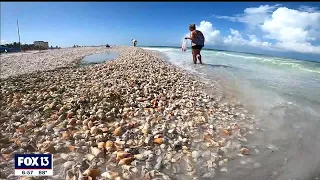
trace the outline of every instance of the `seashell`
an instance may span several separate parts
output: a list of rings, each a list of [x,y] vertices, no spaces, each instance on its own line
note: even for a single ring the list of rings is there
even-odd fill
[[[107,127],[103,127],[105,128],[101,128],[102,132],[104,133],[108,132],[109,128]]]
[[[157,160],[157,162],[154,168],[156,170],[160,170],[160,169],[162,165],[162,159],[160,156]]]
[[[128,158],[124,158],[119,161],[119,164],[122,165],[127,165],[131,163],[134,159],[133,157],[126,157]]]
[[[129,171],[131,173],[137,173],[138,171],[138,169],[136,167],[128,165],[122,165],[122,168],[125,170]]]
[[[75,125],[77,121],[75,118],[73,118],[68,121],[68,125]]]
[[[121,126],[117,128],[116,128],[113,133],[113,135],[118,136],[120,136],[122,133],[122,127]]]
[[[105,142],[101,142],[97,143],[99,149],[103,149],[105,146]]]
[[[10,154],[1,154],[3,158],[7,161],[10,159]]]
[[[92,144],[92,141],[88,141],[84,143],[86,146],[92,146],[93,142]]]
[[[127,180],[133,179],[132,178],[129,173],[126,173],[126,172],[122,174],[123,178]]]
[[[242,114],[239,116],[243,119],[245,119],[246,116],[243,114]]]
[[[87,154],[86,157],[89,161],[92,161],[95,157],[95,156],[91,154]]]
[[[194,159],[196,159],[200,157],[200,155],[198,151],[193,151],[192,154],[191,154]]]
[[[166,147],[166,145],[165,144],[161,144],[160,147],[161,149],[165,149]]]
[[[120,175],[116,172],[108,171],[101,174],[101,176],[105,178],[107,178],[111,180],[113,180]]]
[[[49,106],[49,109],[54,109],[56,107],[56,103],[55,102],[51,102],[53,103],[49,104],[48,108]]]
[[[75,114],[71,111],[68,111],[67,114],[68,115],[65,117],[70,118]]]
[[[89,121],[87,125],[90,130],[93,126],[93,122],[91,121]]]
[[[42,147],[40,151],[43,152],[55,153],[56,149],[55,151],[54,144],[50,143],[48,143],[44,145],[43,148]]]
[[[225,135],[231,135],[231,132],[228,130],[225,129],[221,132]]]
[[[248,155],[249,153],[249,149],[247,148],[243,148],[240,150],[241,154]]]
[[[90,129],[90,133],[94,135],[102,133],[101,129],[99,129],[95,126],[94,126]]]
[[[135,99],[140,102],[142,102],[146,100],[142,97],[139,97]]]
[[[87,139],[89,137],[88,134],[83,134],[80,136],[84,139]]]
[[[131,122],[128,124],[128,128],[133,128],[138,124],[135,122]]]
[[[102,152],[99,148],[95,147],[91,147],[91,151],[94,156],[97,156]]]
[[[209,134],[205,134],[207,135],[204,135],[204,140],[208,142],[212,142],[212,138]]]
[[[132,156],[130,153],[126,152],[117,152],[117,155],[116,160],[119,161],[124,158],[127,158]]]
[[[64,169],[67,169],[65,170],[72,168],[72,165],[73,167],[76,163],[73,161],[68,161],[64,163],[63,165]]]
[[[62,139],[66,139],[70,137],[70,135],[67,131],[63,131],[65,132],[62,132]]]
[[[115,149],[120,150],[122,150],[124,147],[125,141],[116,141],[114,145],[115,145]]]
[[[86,125],[85,124],[82,128],[84,132],[85,131],[89,130],[89,127]]]
[[[187,166],[186,169],[188,172],[192,172],[194,169],[193,165],[189,162],[187,162]]]
[[[161,155],[161,150],[159,149],[157,149],[155,154],[159,156]]]
[[[227,172],[229,170],[225,167],[223,167],[219,170],[222,172]]]
[[[192,101],[191,103],[190,101],[186,103],[186,107],[190,108],[193,107]]]
[[[25,133],[25,129],[23,128],[17,128],[16,131],[18,133],[23,133],[21,134]]]
[[[87,126],[89,122],[89,119],[85,119],[82,124]]]
[[[163,138],[156,138],[156,140],[155,138],[153,142],[157,144],[162,144],[163,142]]]
[[[96,179],[97,176],[100,176],[101,172],[100,170],[96,169],[88,169],[84,171],[83,175],[85,176],[89,176],[93,178],[94,179]]]
[[[111,151],[114,147],[114,143],[111,141],[107,141],[105,144],[105,148],[107,151]]]
[[[146,158],[143,154],[135,154],[134,157],[135,159],[143,161],[147,159]]]
[[[215,174],[215,173],[212,169],[211,171],[206,173],[202,175],[202,178],[212,178]]]
[[[147,123],[143,126],[142,133],[146,135],[150,132],[149,131],[150,125]]]
[[[78,133],[73,134],[73,138],[76,139],[82,139],[82,134],[81,136],[80,132],[76,132]]]
[[[168,130],[168,133],[171,134],[175,131],[175,129],[172,129]]]
[[[75,152],[76,149],[75,146],[70,145],[66,147],[72,152]]]

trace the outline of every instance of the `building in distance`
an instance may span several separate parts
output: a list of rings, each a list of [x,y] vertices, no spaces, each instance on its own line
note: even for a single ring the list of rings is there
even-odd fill
[[[34,44],[37,48],[37,46],[45,49],[49,49],[49,45],[48,42],[40,41],[34,41]]]

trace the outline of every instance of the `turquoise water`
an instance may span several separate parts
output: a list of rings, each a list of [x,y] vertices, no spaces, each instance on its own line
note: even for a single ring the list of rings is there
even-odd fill
[[[178,48],[157,48],[147,47],[143,49],[159,51],[163,53],[170,62],[213,83],[217,83],[217,86],[221,86],[221,93],[231,94],[241,101],[253,113],[260,119],[257,126],[266,130],[262,132],[256,132],[250,141],[251,145],[258,147],[261,155],[249,157],[261,164],[261,168],[253,171],[252,167],[234,165],[230,167],[229,171],[224,178],[220,177],[219,179],[261,179],[261,177],[267,177],[271,179],[313,179],[320,174],[320,67],[320,63],[293,59],[224,51],[202,50],[201,52],[204,65],[194,65],[192,61],[191,51],[183,52]],[[276,150],[269,150],[273,146]]]
[[[92,64],[102,63],[106,61],[116,59],[119,55],[119,53],[112,52],[108,52],[106,53],[96,54],[84,57],[81,62],[81,64],[85,65]]]

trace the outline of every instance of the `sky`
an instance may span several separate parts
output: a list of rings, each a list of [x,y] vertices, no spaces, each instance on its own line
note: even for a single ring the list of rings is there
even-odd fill
[[[198,30],[202,31],[206,39],[205,47],[226,50],[281,56],[320,61],[320,2],[293,2],[289,3],[263,2],[149,2],[30,2],[1,2],[1,44],[18,42],[17,27],[17,20],[19,20],[21,42],[30,44],[38,40],[48,41],[50,46],[69,47],[75,45],[100,45],[104,44],[119,45],[131,45],[131,39],[138,39],[138,46],[181,46],[182,38],[189,35],[188,25],[192,23],[196,24]]]

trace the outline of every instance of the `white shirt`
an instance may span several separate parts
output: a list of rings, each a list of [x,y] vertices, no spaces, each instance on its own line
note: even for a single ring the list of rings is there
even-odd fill
[[[132,42],[133,43],[137,42],[137,40],[133,39]]]

